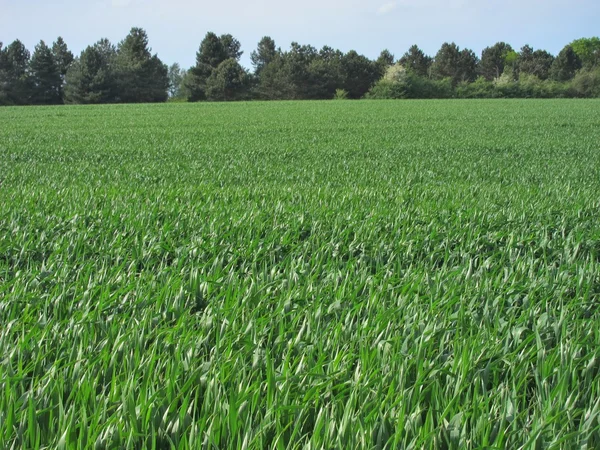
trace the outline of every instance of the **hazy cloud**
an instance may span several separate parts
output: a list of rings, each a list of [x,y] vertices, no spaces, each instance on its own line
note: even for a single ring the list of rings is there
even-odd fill
[[[473,5],[477,5],[477,3],[470,0],[398,0],[396,5],[403,7],[417,7],[424,8],[451,9],[461,8],[467,6],[471,3]]]
[[[139,5],[144,3],[144,0],[110,0],[110,2],[114,8],[124,8],[126,7]]]
[[[395,9],[397,8],[398,4],[396,1],[390,1],[385,3],[378,8],[377,13],[380,15],[384,15],[389,13]]]

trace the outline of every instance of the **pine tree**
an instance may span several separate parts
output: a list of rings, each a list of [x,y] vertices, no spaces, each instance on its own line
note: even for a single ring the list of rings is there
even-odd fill
[[[117,79],[120,101],[128,103],[157,102],[167,100],[169,83],[167,66],[156,55],[152,55],[148,43],[148,38],[145,30],[138,28],[132,28],[128,36],[119,44],[116,61]]]
[[[534,50],[529,44],[522,47],[518,57],[517,66],[519,74],[533,75],[542,80],[544,80],[548,78],[554,58],[550,53],[544,50]]]
[[[7,61],[6,50],[3,43],[0,41],[0,105],[4,105],[8,104],[8,99],[6,95],[6,89],[4,85],[6,82],[6,75],[8,67]]]
[[[59,36],[53,44],[52,48],[52,52],[54,59],[56,65],[60,75],[61,82],[59,89],[61,101],[64,101],[64,88],[65,78],[68,70],[70,66],[74,61],[74,57],[73,53],[69,50],[63,38]]]
[[[255,74],[260,77],[260,72],[271,62],[275,59],[277,52],[275,42],[271,37],[265,36],[259,42],[256,50],[251,53],[251,62],[255,69]]]
[[[65,97],[65,103],[113,103],[119,101],[115,71],[116,48],[106,39],[102,39],[93,46],[88,46],[71,65],[66,74]]]
[[[240,50],[241,46],[238,40],[229,34],[222,35],[221,38],[212,32],[208,32],[202,41],[196,55],[196,62],[195,66],[191,68],[185,82],[185,87],[189,94],[188,101],[197,101],[207,99],[207,83],[213,72],[226,60],[231,59],[237,62],[242,54]],[[211,82],[211,86],[215,85],[214,78]]]
[[[221,43],[224,49],[227,54],[228,59],[233,59],[238,62],[243,53],[241,50],[241,43],[235,38],[230,34],[225,34],[220,37]]]
[[[409,49],[402,57],[400,60],[401,65],[407,70],[421,77],[427,77],[432,63],[432,58],[426,55],[417,45],[412,45]]]
[[[453,85],[467,81],[472,81],[476,78],[477,58],[474,52],[468,49],[461,49],[454,43],[444,43],[436,55],[431,68],[432,76],[438,79],[450,78]]]
[[[344,82],[342,88],[348,92],[348,97],[352,99],[362,98],[376,82],[379,76],[379,71],[375,62],[360,54],[353,50],[351,50],[342,57],[342,71],[344,75]]]
[[[480,74],[484,76],[487,80],[492,80],[501,76],[507,63],[507,57],[510,55],[514,57],[514,53],[512,47],[508,44],[504,42],[497,42],[494,46],[485,48],[482,52],[482,55],[479,67],[480,69]]]
[[[242,99],[246,95],[249,82],[249,78],[247,73],[234,58],[229,58],[222,62],[211,74],[207,80],[206,93],[208,100],[219,101],[229,101]]]
[[[205,64],[213,68],[217,68],[219,64],[228,59],[229,55],[228,51],[219,37],[214,32],[208,32],[200,45],[196,59],[197,64]]]
[[[395,59],[394,55],[388,50],[384,49],[380,54],[376,61],[377,66],[379,71],[379,77],[382,77],[384,75],[388,68],[394,65]]]
[[[61,76],[58,68],[54,60],[53,53],[43,40],[36,46],[30,62],[30,71],[33,83],[33,90],[32,103],[37,104],[57,104],[61,103]]]
[[[16,40],[7,47],[1,50],[0,55],[0,102],[4,104],[15,105],[22,105],[31,103],[32,91],[32,81],[28,70],[29,68],[30,54],[21,41]]]
[[[550,71],[550,75],[553,80],[560,81],[569,81],[574,77],[578,70],[582,68],[582,62],[571,46],[567,44],[561,51],[554,61]]]

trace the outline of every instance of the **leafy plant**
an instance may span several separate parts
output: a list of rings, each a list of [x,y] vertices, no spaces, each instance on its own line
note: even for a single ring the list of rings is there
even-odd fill
[[[346,90],[342,89],[336,89],[334,97],[334,100],[344,100],[348,99],[348,93]]]

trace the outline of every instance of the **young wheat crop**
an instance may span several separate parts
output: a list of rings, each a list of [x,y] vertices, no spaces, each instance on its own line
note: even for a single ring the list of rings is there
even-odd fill
[[[296,102],[16,108],[0,110],[0,448],[226,448],[231,449],[600,448],[600,101],[551,101]]]

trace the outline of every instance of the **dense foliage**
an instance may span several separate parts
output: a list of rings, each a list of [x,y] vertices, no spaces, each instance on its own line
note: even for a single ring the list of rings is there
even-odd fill
[[[62,38],[58,38],[51,48],[41,41],[31,57],[21,42],[17,40],[4,49],[0,46],[0,104],[14,105],[31,104],[88,103],[142,103],[167,101],[168,96],[169,80],[168,69],[156,55],[152,55],[146,32],[140,28],[132,28],[130,34],[116,47],[106,39],[102,39],[95,44],[84,49],[76,59]]]
[[[539,448],[600,448],[600,152],[599,101],[473,101],[302,102],[17,108],[0,109],[0,387],[0,448],[220,448],[224,449]]]
[[[41,40],[32,56],[19,40],[4,48],[0,42],[0,105],[79,103],[145,103],[165,101],[169,98],[184,101],[208,101],[312,99],[333,99],[338,91],[346,92],[345,98],[509,98],[600,97],[600,39],[596,37],[578,39],[565,46],[556,57],[544,50],[535,50],[527,45],[517,52],[508,43],[500,42],[483,50],[480,58],[470,49],[462,49],[454,43],[444,43],[433,58],[427,55],[415,44],[398,60],[386,49],[374,61],[352,50],[345,53],[327,46],[319,50],[311,46],[293,42],[288,51],[279,48],[271,37],[264,36],[251,54],[252,72],[240,65],[241,43],[230,34],[218,35],[209,31],[199,45],[195,65],[186,71],[176,63],[167,68],[156,55],[152,55],[146,31],[134,27],[128,36],[116,46],[104,38],[87,48],[75,59],[62,38],[58,38],[51,49]],[[393,74],[406,73],[401,77],[390,77],[389,70]]]

